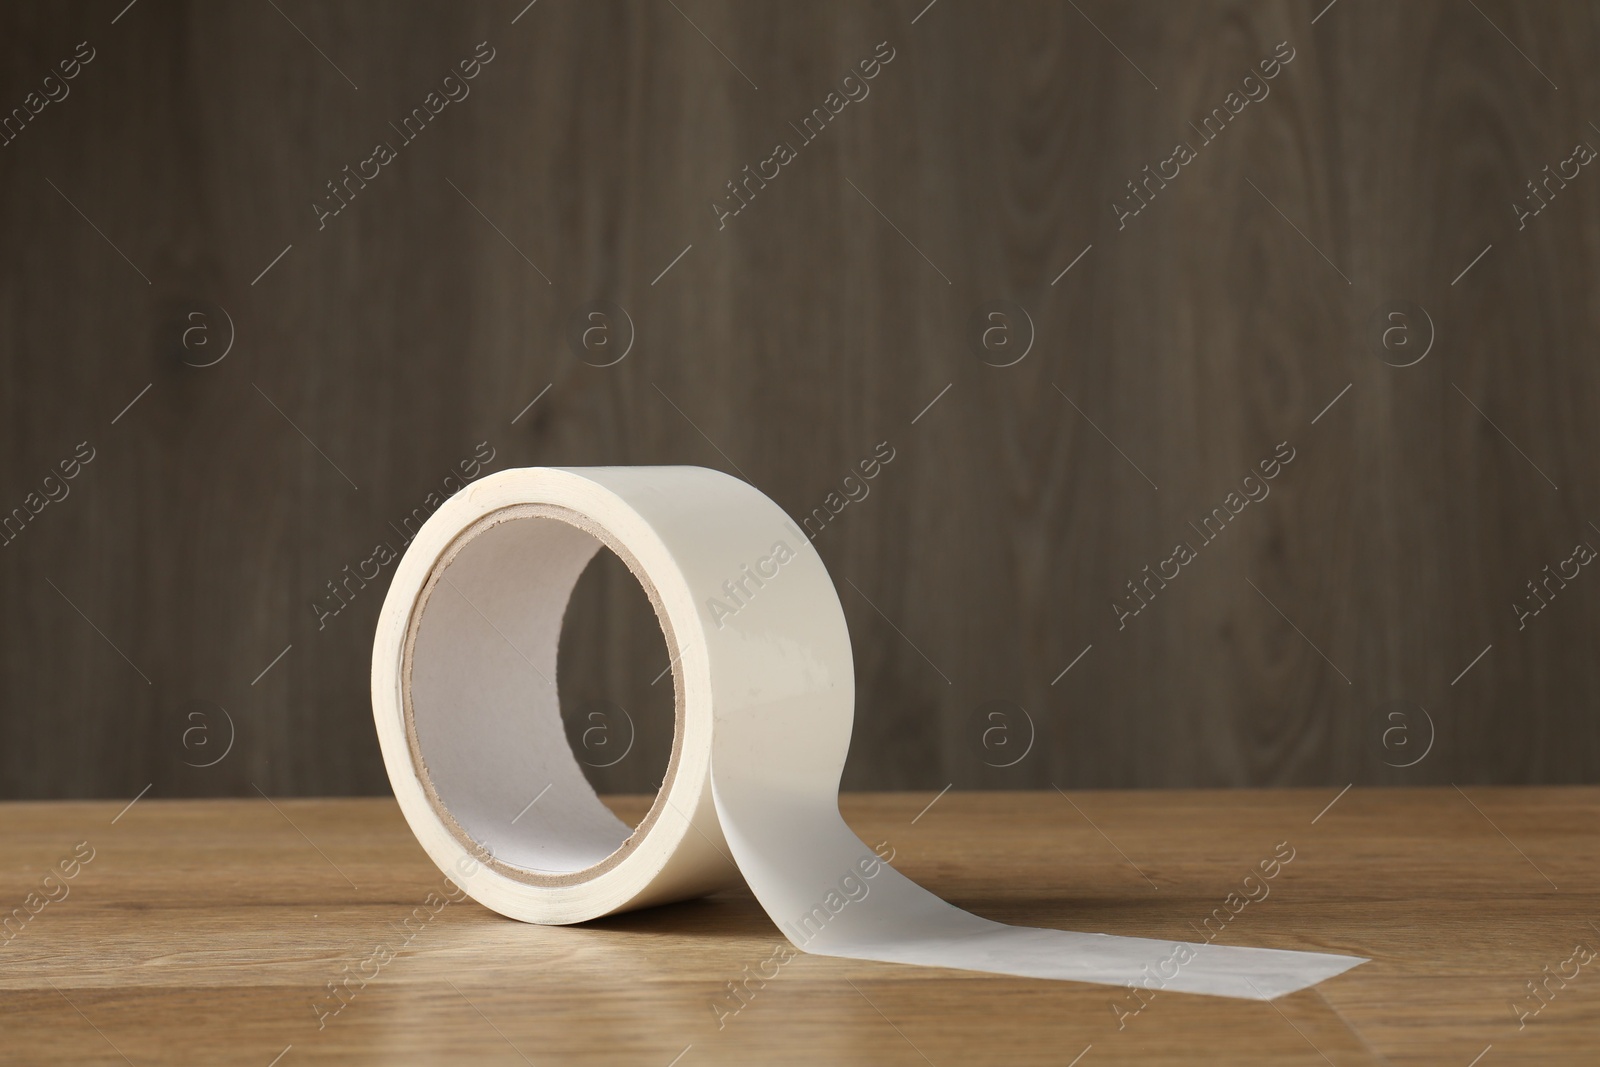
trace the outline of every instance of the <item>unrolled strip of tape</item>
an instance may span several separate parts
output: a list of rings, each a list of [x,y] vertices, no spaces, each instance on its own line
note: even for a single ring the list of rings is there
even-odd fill
[[[842,821],[836,797],[853,725],[854,667],[845,620],[834,586],[814,548],[773,501],[741,480],[701,467],[511,469],[483,478],[449,500],[422,527],[397,568],[378,623],[372,665],[373,708],[383,755],[399,807],[430,858],[476,900],[505,916],[536,923],[567,924],[704,894],[743,878],[779,928],[799,949],[823,955],[1118,985],[1159,983],[1163,989],[1265,1000],[1309,986],[1364,961],[1356,957],[1015,927],[987,920],[952,906],[882,862]],[[603,544],[624,560],[655,606],[668,645],[676,694],[674,743],[661,790],[638,828],[627,827],[598,799],[565,738],[555,684],[558,642],[565,608],[578,575]],[[718,609],[730,580],[746,590],[737,614]]]

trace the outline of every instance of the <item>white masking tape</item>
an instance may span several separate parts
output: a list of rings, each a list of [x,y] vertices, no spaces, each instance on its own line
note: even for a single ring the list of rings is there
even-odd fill
[[[397,568],[378,623],[372,665],[373,708],[383,755],[399,806],[429,857],[473,898],[501,914],[535,923],[565,924],[703,894],[742,877],[785,936],[804,951],[833,956],[1260,999],[1298,990],[1364,962],[1355,957],[1011,927],[959,910],[900,874],[850,831],[838,812],[837,792],[852,730],[854,694],[852,652],[840,603],[819,555],[777,504],[731,475],[696,467],[510,469],[486,477],[451,498],[424,524]],[[676,694],[676,734],[662,788],[644,821],[632,831],[596,797],[566,739],[555,688],[558,639],[567,602],[578,576],[602,544],[614,551],[640,580],[656,609],[668,645]]]

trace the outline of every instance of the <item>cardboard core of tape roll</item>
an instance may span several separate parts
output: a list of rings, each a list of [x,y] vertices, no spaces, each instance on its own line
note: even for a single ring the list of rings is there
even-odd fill
[[[491,511],[457,535],[436,559],[411,610],[405,632],[400,684],[407,744],[414,771],[435,814],[461,846],[485,865],[509,878],[535,887],[578,886],[616,867],[639,845],[661,816],[680,764],[686,715],[680,646],[658,590],[638,560],[614,535],[590,518],[558,504],[519,504]],[[675,687],[672,753],[654,802],[642,821],[632,829],[611,813],[584,777],[561,723],[556,660],[564,613],[579,575],[603,546],[620,558],[648,596],[665,639]],[[482,633],[474,645],[482,655],[463,665],[460,646],[431,640],[430,617],[445,631],[475,624]],[[548,784],[515,772],[522,766],[542,764],[549,772]],[[505,671],[508,657],[520,657],[526,667]],[[496,760],[511,774],[494,774]]]

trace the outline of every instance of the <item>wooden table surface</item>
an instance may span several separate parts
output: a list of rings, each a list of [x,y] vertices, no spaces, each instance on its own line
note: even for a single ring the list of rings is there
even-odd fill
[[[444,884],[389,799],[175,801],[0,804],[0,907],[24,909],[0,940],[0,1062],[102,1064],[593,1063],[691,1067],[709,1063],[1033,1064],[1439,1064],[1600,1063],[1600,857],[1600,788],[1480,788],[1186,792],[948,793],[919,816],[933,794],[847,794],[844,816],[869,844],[888,842],[897,868],[954,903],[1003,922],[1197,941],[1199,924],[1286,842],[1295,857],[1226,926],[1217,942],[1367,955],[1372,962],[1273,1004],[1164,993],[1120,1021],[1112,1002],[1134,1003],[1113,988],[799,955],[718,1027],[726,984],[771,957],[781,936],[745,889],[572,928],[543,928],[505,920],[468,900],[446,905],[406,933],[399,924]],[[327,983],[361,973],[338,1013]],[[612,799],[623,817],[643,809],[637,797]]]

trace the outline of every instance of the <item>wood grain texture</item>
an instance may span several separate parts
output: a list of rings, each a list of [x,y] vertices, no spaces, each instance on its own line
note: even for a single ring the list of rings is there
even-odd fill
[[[731,1016],[711,1010],[748,966],[761,970],[781,937],[746,889],[574,927],[536,927],[502,919],[468,900],[446,906],[407,935],[399,924],[444,884],[389,799],[141,801],[119,816],[119,802],[0,804],[1,900],[9,910],[39,888],[43,874],[85,841],[94,857],[0,949],[0,1062],[193,1064],[420,1063],[720,1063],[1067,1063],[1092,1045],[1080,1064],[1467,1064],[1491,1044],[1490,1064],[1592,1063],[1600,997],[1594,962],[1533,1000],[1524,985],[1562,967],[1578,945],[1597,948],[1594,837],[1600,794],[1595,788],[1449,789],[1354,789],[1329,806],[1335,791],[948,793],[922,815],[932,793],[845,795],[843,814],[864,840],[894,849],[894,866],[959,905],[1006,922],[1194,941],[1196,927],[1284,842],[1294,857],[1224,928],[1218,943],[1352,953],[1372,961],[1273,1005],[1158,992],[1137,1015],[1118,1018],[1118,989],[799,955]],[[349,966],[365,976],[335,1014],[327,983],[344,981]],[[615,798],[620,815],[639,817],[647,798]],[[396,953],[375,971],[363,963],[381,943]],[[1520,1026],[1516,1006],[1544,1005]]]
[[[366,708],[370,636],[392,566],[334,600],[328,587],[403,538],[483,442],[488,468],[689,462],[741,473],[798,518],[845,499],[846,477],[884,441],[896,456],[813,540],[839,587],[855,647],[860,702],[846,785],[859,789],[1593,782],[1600,759],[1599,581],[1585,571],[1523,627],[1511,605],[1582,539],[1600,547],[1600,368],[1600,170],[1584,169],[1520,230],[1512,205],[1580,140],[1600,148],[1600,13],[1578,2],[975,3],[580,2],[416,5],[96,0],[0,10],[0,115],[87,39],[96,57],[0,151],[0,515],[25,503],[81,441],[96,457],[0,551],[0,796],[67,797],[381,793],[387,786]],[[637,748],[594,776],[608,790],[650,789],[663,759],[659,635],[617,568],[584,580],[561,667],[575,727],[585,700],[621,707]],[[1296,459],[1123,628],[1113,606],[1283,441]],[[1373,326],[1402,299],[1422,309],[1434,338],[1426,359],[1401,369]],[[395,128],[482,41],[495,57],[409,144]],[[1295,56],[1210,144],[1193,129],[1283,42]],[[794,129],[883,41],[895,56],[812,142]],[[1131,218],[1110,206],[1182,139],[1198,153]],[[321,226],[313,204],[386,139],[398,155]],[[714,205],[784,140],[797,156],[721,226]],[[1011,344],[1033,346],[1013,367],[980,344],[993,301],[1006,301]],[[219,345],[230,322],[235,345],[220,363],[180,342],[194,310]],[[575,347],[603,301],[607,342],[630,350]]]

